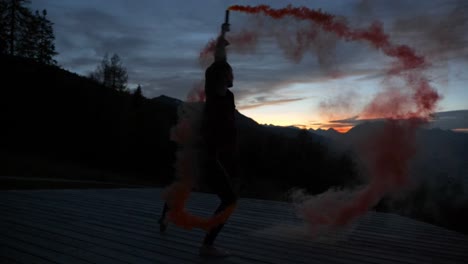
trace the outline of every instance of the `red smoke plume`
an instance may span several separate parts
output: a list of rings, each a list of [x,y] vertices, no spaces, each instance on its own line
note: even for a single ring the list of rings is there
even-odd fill
[[[243,53],[247,52],[251,52],[255,49],[257,42],[259,33],[249,30],[244,30],[240,32],[234,32],[229,34],[228,39],[230,44],[229,47],[230,52]],[[205,68],[210,65],[213,61],[216,42],[216,39],[211,39],[199,53],[199,63],[202,68]]]
[[[204,81],[195,84],[189,92],[184,103],[179,106],[178,111],[178,119],[177,123],[171,130],[171,140],[177,143],[179,147],[177,154],[175,166],[176,181],[165,189],[163,194],[163,198],[167,203],[170,209],[167,216],[170,221],[179,226],[187,229],[198,228],[208,230],[226,221],[235,209],[235,205],[229,207],[222,212],[209,218],[205,218],[194,215],[186,210],[186,203],[193,188],[197,183],[197,178],[196,171],[198,170],[197,157],[201,154],[196,151],[199,144],[200,131],[199,126],[201,122],[203,107],[203,103],[205,100]],[[231,50],[240,53],[250,50],[254,48],[257,40],[257,33],[245,30],[238,33],[230,34],[229,39]],[[204,69],[213,62],[216,42],[216,38],[209,41],[201,51],[199,55],[199,65]]]
[[[370,180],[368,185],[351,193],[340,191],[331,191],[315,197],[299,197],[299,212],[311,225],[315,229],[321,226],[337,226],[346,224],[364,213],[378,202],[385,194],[397,190],[406,184],[408,180],[407,164],[415,152],[414,138],[415,130],[428,120],[430,114],[434,111],[440,96],[429,83],[423,72],[429,65],[423,56],[419,55],[409,46],[393,44],[390,38],[384,31],[381,22],[374,22],[368,28],[360,29],[350,28],[347,23],[330,14],[317,10],[312,10],[305,7],[294,7],[290,5],[281,9],[273,9],[267,5],[251,6],[242,6],[237,5],[229,7],[229,10],[253,14],[262,14],[275,19],[291,17],[301,20],[310,21],[324,31],[333,33],[345,41],[356,41],[367,42],[373,47],[396,60],[388,71],[386,79],[398,78],[404,81],[404,89],[387,88],[375,97],[363,110],[359,117],[368,118],[373,117],[386,118],[385,127],[367,140],[360,148],[361,159],[364,160]],[[305,37],[300,40],[312,40]],[[300,52],[293,50],[292,54]]]
[[[400,65],[393,70],[397,72],[410,69],[425,67],[425,61],[423,57],[417,55],[412,49],[405,45],[392,45],[389,39],[389,36],[384,33],[381,23],[375,22],[367,29],[360,29],[356,30],[352,29],[344,22],[337,19],[333,15],[317,10],[312,10],[305,7],[293,7],[289,5],[285,8],[279,9],[273,9],[266,5],[254,6],[256,7],[235,5],[228,8],[229,10],[255,14],[263,14],[279,20],[287,16],[291,16],[300,20],[308,20],[314,22],[318,25],[325,31],[334,33],[338,36],[347,41],[358,41],[358,40],[370,42],[375,48],[380,49],[388,56],[398,58]]]
[[[195,85],[189,94],[187,100],[178,107],[178,119],[177,123],[171,130],[170,135],[170,139],[178,144],[179,148],[176,154],[175,171],[175,175],[177,180],[167,187],[163,193],[163,198],[166,202],[170,210],[167,214],[167,219],[179,226],[187,229],[198,228],[208,230],[226,221],[235,209],[235,205],[229,207],[221,213],[208,218],[197,216],[189,212],[186,208],[186,203],[194,186],[197,184],[198,174],[198,159],[201,153],[198,147],[200,143],[200,128],[203,109],[203,104],[199,104],[204,101],[204,92],[202,83]]]
[[[317,27],[326,32],[332,33],[346,41],[360,41],[369,43],[374,48],[395,59],[395,62],[388,71],[386,79],[398,78],[404,81],[405,85],[404,89],[385,89],[372,100],[361,113],[360,117],[366,118],[374,117],[387,118],[384,128],[370,137],[360,148],[361,159],[365,162],[370,179],[369,184],[353,192],[335,191],[331,190],[317,197],[300,197],[299,212],[314,228],[322,226],[338,226],[346,224],[363,214],[387,193],[397,190],[408,182],[408,163],[415,151],[414,134],[417,128],[421,126],[435,109],[440,96],[430,85],[422,71],[429,66],[425,59],[408,46],[393,44],[383,29],[381,22],[375,22],[365,29],[352,29],[343,21],[328,13],[303,7],[288,6],[282,9],[273,9],[266,5],[254,6],[230,6],[230,10],[254,14],[261,14],[277,19],[289,17],[312,22],[313,30],[298,31],[295,33],[300,45],[285,45],[289,49],[286,54],[293,60],[298,60],[310,42],[315,38],[313,33]],[[196,142],[197,132],[196,128],[199,111],[190,104],[184,104],[179,111],[179,121],[171,133],[172,139],[181,146],[176,165],[177,181],[166,189],[165,197],[171,208],[169,218],[175,223],[186,228],[199,227],[208,229],[225,220],[232,212],[234,207],[222,214],[209,219],[203,219],[186,212],[185,204],[196,178],[193,174],[196,169],[196,154],[191,146]],[[241,52],[254,47],[260,34],[255,31],[250,30],[228,35],[231,45],[229,51]],[[204,68],[211,63],[215,40],[211,40],[200,53],[199,63]],[[187,102],[195,103],[204,101],[203,87],[200,83],[190,93]]]

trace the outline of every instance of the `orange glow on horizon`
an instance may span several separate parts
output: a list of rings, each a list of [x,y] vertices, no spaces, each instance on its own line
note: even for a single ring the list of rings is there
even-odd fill
[[[331,128],[340,133],[346,133],[356,125],[355,123],[346,121],[349,119],[355,120],[351,116],[356,116],[351,113],[323,113],[319,110],[314,111],[308,110],[304,110],[303,101],[298,103],[287,103],[276,105],[266,105],[258,107],[245,109],[241,107],[238,108],[241,114],[255,120],[258,124],[279,126],[282,127],[296,127],[302,129],[318,129],[327,130]],[[312,104],[315,102],[307,101],[305,107],[308,107],[308,103]]]
[[[351,128],[352,130],[353,126],[348,126],[344,127],[331,127],[338,132],[343,133],[347,133]]]
[[[271,122],[273,121],[267,122],[260,122],[256,121],[260,124],[267,125],[271,125],[283,127],[296,127],[302,129],[312,129],[316,130],[318,129],[327,130],[331,128],[340,133],[346,133],[354,127],[355,126],[345,126],[341,125],[333,126],[333,124],[329,123],[324,123],[320,125],[312,125],[292,124],[284,122]]]
[[[452,129],[452,131],[462,133],[468,133],[468,128],[455,128],[457,129]]]
[[[251,112],[246,110],[241,113],[255,120],[257,123],[265,125],[271,125],[283,127],[296,127],[302,129],[312,129],[316,130],[319,129],[326,130],[331,128],[335,130],[340,133],[346,133],[355,126],[341,123],[331,123],[329,119],[324,120],[319,116],[311,117],[315,120],[312,124],[308,115],[303,113],[285,113],[279,114],[277,113],[273,114],[267,113]]]
[[[331,128],[340,133],[346,133],[354,127],[355,126],[335,126],[335,127],[330,124],[331,125],[324,124],[326,125],[316,126],[297,125],[290,125],[296,127],[297,127],[301,129],[312,129],[316,130],[318,129],[327,130]]]

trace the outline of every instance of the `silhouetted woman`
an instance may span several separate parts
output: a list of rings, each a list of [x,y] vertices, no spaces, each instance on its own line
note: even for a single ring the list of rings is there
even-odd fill
[[[203,115],[202,134],[205,150],[205,155],[202,162],[204,170],[202,180],[207,184],[211,191],[218,195],[221,201],[215,212],[215,215],[226,210],[233,210],[236,203],[237,197],[230,183],[230,178],[236,177],[236,164],[235,160],[237,147],[237,132],[235,120],[235,107],[234,94],[229,90],[233,85],[233,72],[231,67],[227,61],[225,47],[230,44],[224,39],[224,33],[229,30],[229,24],[223,24],[221,36],[218,39],[215,52],[215,61],[205,70],[205,90],[206,100]],[[221,257],[228,256],[228,252],[214,246],[215,239],[225,224],[223,223],[211,229],[206,235],[199,252],[201,256],[217,256]],[[162,217],[159,222],[161,232],[165,231],[167,227],[165,216],[169,208],[165,203]]]

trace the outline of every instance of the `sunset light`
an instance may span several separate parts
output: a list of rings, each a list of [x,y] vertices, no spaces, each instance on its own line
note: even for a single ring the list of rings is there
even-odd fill
[[[0,91],[0,227],[0,263],[264,263],[413,263],[468,263],[468,0],[358,0],[336,1],[221,0],[201,1],[171,0],[106,1],[84,0],[0,0],[0,67],[3,81]]]

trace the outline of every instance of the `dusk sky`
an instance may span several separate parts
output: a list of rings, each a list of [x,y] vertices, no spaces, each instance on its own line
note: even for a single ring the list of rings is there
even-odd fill
[[[401,0],[285,1],[232,1],[212,0],[194,1],[172,0],[168,1],[140,0],[136,1],[122,0],[31,0],[31,9],[47,9],[49,18],[54,24],[58,64],[65,69],[85,76],[95,69],[105,54],[117,53],[128,71],[130,90],[140,84],[146,97],[165,95],[183,100],[187,97],[189,91],[203,80],[206,65],[199,65],[199,54],[208,42],[217,36],[227,8],[233,4],[250,5],[266,4],[276,8],[283,8],[289,3],[295,6],[303,6],[328,12],[346,21],[354,28],[368,27],[375,20],[381,21],[386,32],[393,42],[410,46],[430,63],[425,73],[431,84],[443,97],[435,111],[442,112],[458,110],[468,110],[468,10],[468,2],[445,0],[406,1]],[[289,125],[326,129],[330,127],[345,130],[359,122],[359,115],[363,108],[384,85],[384,74],[393,61],[366,43],[344,41],[329,33],[320,34],[317,42],[310,45],[299,58],[288,52],[291,38],[287,33],[308,25],[289,19],[278,21],[231,11],[230,21],[231,29],[226,38],[244,30],[258,31],[258,42],[256,46],[240,47],[233,42],[228,48],[228,58],[234,70],[235,80],[233,90],[238,111],[262,124]],[[468,130],[468,112],[451,112],[438,115],[446,121],[441,127],[447,129]]]

